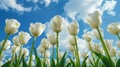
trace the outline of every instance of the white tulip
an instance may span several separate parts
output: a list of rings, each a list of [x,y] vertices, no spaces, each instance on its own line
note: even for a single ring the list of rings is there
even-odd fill
[[[92,13],[88,15],[88,16],[85,20],[91,27],[96,29],[97,28],[100,26],[102,22],[101,18],[100,11],[96,11]]]
[[[116,52],[117,54],[115,47],[112,47],[110,50],[111,57],[112,57],[116,56]]]
[[[115,35],[119,33],[120,31],[120,23],[118,22],[114,23],[109,24],[107,29],[109,33],[110,32],[111,34],[115,34]]]
[[[68,45],[70,46],[68,47],[71,52],[74,52],[75,50],[75,46]]]
[[[112,47],[113,40],[107,40],[109,39],[105,40],[105,43],[109,51]]]
[[[41,42],[41,46],[46,50],[50,47],[50,42],[47,40],[49,39],[43,38]]]
[[[100,40],[100,37],[98,32],[95,28],[93,31],[93,36],[97,37],[95,38],[99,40]],[[102,30],[101,29],[102,38],[104,35]]]
[[[55,45],[56,43],[56,35],[54,34],[47,34],[47,37],[49,41],[51,44],[51,45]]]
[[[45,56],[45,58],[49,58],[50,56],[50,51],[46,51]]]
[[[116,42],[118,48],[120,48],[120,40]]]
[[[30,34],[26,32],[20,31],[18,35],[20,44],[22,45],[27,44],[27,43],[30,39],[31,38]]]
[[[74,36],[70,36],[69,39],[69,43],[71,46],[75,46],[76,45]]]
[[[63,52],[59,52],[58,55],[58,57],[61,61],[62,56],[63,58],[64,53]]]
[[[5,50],[9,49],[11,44],[12,44],[10,40],[7,40],[3,48],[3,50]],[[0,45],[2,48],[3,45],[4,39],[3,41],[1,41]]]
[[[20,47],[15,45],[14,44],[11,48],[11,50],[13,54],[18,52],[20,49]]]
[[[20,27],[20,23],[15,19],[6,19],[6,23],[5,32],[9,34],[13,34],[17,32],[18,32],[18,28]]]
[[[68,26],[68,30],[71,35],[77,35],[79,31],[79,25],[77,21],[75,21],[71,22]]]
[[[21,51],[21,56],[25,55],[23,56],[25,57],[29,55],[29,52],[27,48],[22,48]]]
[[[18,36],[14,36],[12,42],[13,40],[13,42],[16,46],[20,46],[21,45],[19,39],[19,37]]]
[[[41,45],[37,48],[38,52],[40,52],[42,55],[45,51],[45,50]]]
[[[88,42],[90,42],[92,39],[92,32],[88,31],[90,32],[84,33],[82,37]]]
[[[82,57],[85,58],[88,56],[87,52],[83,51],[84,52],[81,52]]]
[[[33,24],[32,22],[30,25],[30,26],[29,30],[32,35],[37,37],[41,35],[45,29],[46,26],[44,26],[46,25],[39,22],[37,22]]]
[[[117,52],[117,53],[120,58],[120,50],[118,51]]]
[[[51,27],[54,32],[58,32],[57,33],[62,31],[63,25],[63,18],[61,16],[58,15],[54,16],[51,20]]]
[[[3,67],[1,66],[5,63],[2,61],[0,61],[0,67]]]

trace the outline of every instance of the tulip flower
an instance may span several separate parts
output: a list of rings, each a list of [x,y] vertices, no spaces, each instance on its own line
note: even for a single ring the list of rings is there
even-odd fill
[[[14,44],[11,48],[11,50],[13,54],[17,53],[20,49],[20,47],[15,45]]]
[[[41,46],[46,50],[50,47],[50,42],[47,40],[49,39],[43,38],[41,42]]]
[[[94,29],[98,28],[101,24],[102,23],[101,16],[99,11],[96,11],[92,13],[88,15],[89,16],[85,18],[85,21]]]
[[[48,39],[52,46],[53,44],[53,47],[56,43],[56,35],[54,34],[47,34],[47,37]]]
[[[15,19],[6,19],[6,23],[5,32],[8,34],[13,34],[17,32],[18,32],[18,28],[20,27],[20,22],[19,22]]]
[[[33,24],[33,23],[30,24],[30,28],[29,29],[30,33],[35,37],[37,37],[41,35],[45,29],[46,26],[43,24],[39,22],[37,22]]]
[[[93,35],[94,36],[96,37],[96,39],[100,40],[100,37],[98,32],[95,28],[93,31],[92,29]],[[102,29],[101,32],[102,38],[104,36],[103,31]]]
[[[7,40],[4,46],[3,50],[5,50],[9,49],[11,44],[12,44],[10,40]],[[2,48],[3,45],[4,39],[3,41],[1,41],[0,45]]]
[[[84,59],[88,56],[87,52],[83,51],[82,53],[81,51],[81,54]]]
[[[76,45],[75,41],[74,36],[70,36],[69,39],[69,43],[71,46],[75,46]]]
[[[20,31],[18,35],[20,44],[23,45],[27,43],[30,39],[31,38],[30,34],[26,32]]]
[[[14,36],[12,42],[13,40],[14,45],[19,46],[21,46],[19,39],[19,37],[18,36]]]
[[[68,30],[71,35],[77,35],[79,31],[79,25],[77,21],[75,21],[71,22],[68,26]]]
[[[120,40],[116,42],[117,47],[120,48]]]
[[[88,31],[90,32],[88,32],[84,34],[83,35],[82,37],[88,42],[90,42],[92,39],[92,32]]]
[[[63,18],[61,16],[57,15],[55,16],[51,19],[51,27],[54,32],[58,33],[62,31],[63,25]]]
[[[118,22],[113,23],[109,24],[107,29],[109,33],[110,32],[112,34],[113,34],[117,35],[120,31],[120,23]]]

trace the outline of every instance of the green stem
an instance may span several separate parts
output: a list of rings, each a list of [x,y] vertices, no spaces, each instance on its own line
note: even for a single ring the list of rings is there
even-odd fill
[[[80,61],[78,48],[77,42],[76,35],[74,35],[75,41],[76,46],[75,44],[76,48],[77,59],[76,59],[78,63],[78,67],[80,67]]]
[[[120,41],[120,37],[118,33],[117,35]]]
[[[3,43],[2,42],[2,46],[0,50],[0,58],[3,51],[3,49],[7,40],[10,35],[11,34],[7,34]]]
[[[107,48],[102,36],[99,28],[97,28],[97,30],[99,34],[101,43],[102,43],[102,46],[104,50],[106,55],[110,60],[112,63],[112,60]]]
[[[36,37],[34,37],[34,39],[32,43],[32,45],[30,51],[30,58],[29,63],[29,67],[33,67],[31,66],[32,62],[31,64],[32,58],[32,51],[34,50],[34,46],[36,39]]]
[[[17,67],[19,67],[19,63],[21,55],[22,47],[21,45],[20,50],[17,63]]]
[[[53,44],[52,56],[53,60],[54,58],[54,46]]]
[[[92,51],[92,48],[90,42],[89,43],[89,44],[92,56],[94,62],[95,64],[95,59],[94,55]]]
[[[46,51],[45,49],[44,54],[43,60],[44,66],[46,66],[45,63],[46,63],[46,59],[45,54],[46,56]]]
[[[57,53],[57,67],[59,67],[59,60],[58,56],[59,48],[58,49],[59,45],[58,40],[59,33],[58,32],[56,33],[57,35],[56,39],[57,43],[57,47],[56,45],[57,51],[56,49]]]

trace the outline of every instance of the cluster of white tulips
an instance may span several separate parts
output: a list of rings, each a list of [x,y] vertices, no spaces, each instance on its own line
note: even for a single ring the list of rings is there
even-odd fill
[[[63,29],[63,26],[64,18],[58,15],[54,16],[50,21],[51,28],[53,32],[52,34],[48,33],[46,36],[46,38],[42,38],[41,41],[41,42],[37,49],[34,47],[37,39],[44,31],[46,27],[46,25],[39,22],[33,23],[31,23],[29,28],[30,34],[29,33],[24,31],[20,31],[18,32],[19,26],[20,28],[20,22],[19,22],[15,19],[6,19],[6,24],[5,28],[6,36],[4,40],[0,42],[0,66],[5,67],[120,67],[120,49],[119,51],[120,45],[120,22],[115,22],[108,25],[107,31],[112,34],[117,36],[118,37],[118,41],[116,41],[116,45],[113,41],[115,40],[111,39],[104,39],[104,33],[100,26],[102,23],[102,18],[100,13],[98,10],[88,15],[84,20],[89,24],[92,29],[91,31],[88,31],[83,34],[83,36],[84,40],[88,43],[85,45],[89,46],[86,48],[90,51],[82,50],[84,51],[79,51],[78,42],[79,25],[77,21],[72,21],[72,22],[68,24],[67,28],[70,35],[68,42],[69,42],[69,47],[68,45],[69,50],[72,54],[72,58],[68,53],[68,51],[66,51],[63,53],[59,51],[59,45],[60,45],[59,41],[60,33]],[[7,60],[6,58],[4,62],[3,63],[4,56],[4,52],[9,49],[11,49],[12,56]],[[33,36],[33,40],[29,50],[23,45],[26,45]],[[17,33],[17,32],[19,33],[13,37],[12,42],[9,40],[8,40],[10,35]],[[94,41],[94,39],[98,40],[98,42]],[[52,51],[48,50],[52,47]]]

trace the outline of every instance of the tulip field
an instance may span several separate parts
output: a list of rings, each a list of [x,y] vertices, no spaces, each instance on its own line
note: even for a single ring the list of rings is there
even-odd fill
[[[19,30],[19,28],[22,24],[16,19],[7,19],[5,20],[6,26],[5,24],[4,30],[6,34],[6,36],[0,43],[0,67],[120,67],[120,51],[116,51],[118,50],[114,47],[115,46],[118,48],[120,48],[120,22],[115,22],[108,24],[107,29],[103,29],[106,30],[118,39],[114,45],[113,47],[113,45],[111,40],[108,40],[104,39],[104,32],[101,28],[102,21],[102,17],[99,10],[97,10],[92,13],[89,14],[84,20],[89,26],[92,29],[89,31],[85,32],[82,36],[85,41],[86,41],[87,45],[86,49],[88,49],[88,51],[80,52],[78,46],[78,41],[79,25],[78,21],[73,21],[68,24],[67,29],[70,35],[68,42],[69,44],[69,50],[65,51],[62,53],[61,53],[59,48],[60,42],[59,38],[61,33],[60,33],[63,29],[63,25],[64,19],[62,16],[58,15],[55,16],[51,19],[50,26],[52,30],[52,34],[48,33],[46,36],[46,38],[42,38],[40,44],[36,49],[35,45],[37,40],[37,38],[41,37],[42,33],[45,31],[46,25],[42,23],[38,22],[34,23],[30,23],[29,32],[27,32]],[[8,59],[7,58],[4,62],[2,61],[4,57],[4,51],[9,50],[7,49],[11,49],[12,56]],[[33,39],[30,48],[30,50],[28,50],[25,46],[29,41],[32,37]],[[10,40],[9,39],[10,35],[17,33],[19,33],[12,37],[12,41]],[[96,37],[94,38],[100,42],[98,43],[94,42],[91,38]],[[52,48],[52,52],[51,52],[47,49]],[[72,55],[71,55],[67,52],[70,51]],[[12,43],[12,47],[11,45]]]

